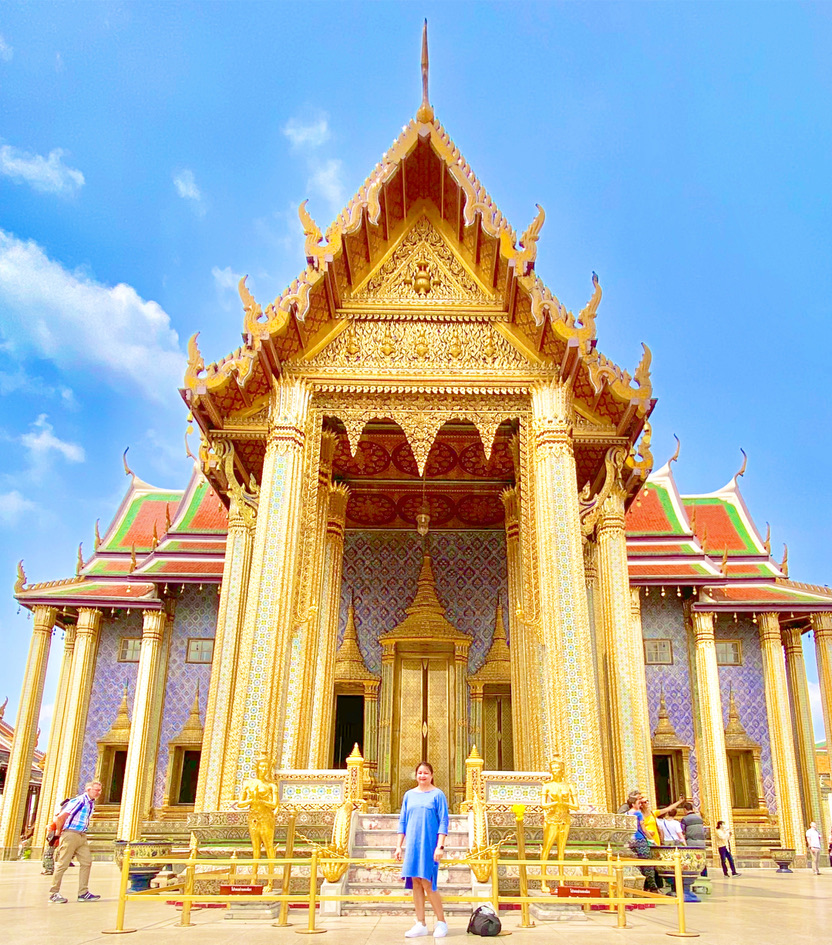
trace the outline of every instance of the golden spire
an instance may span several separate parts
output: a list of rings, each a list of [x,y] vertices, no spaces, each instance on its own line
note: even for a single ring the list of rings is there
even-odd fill
[[[434,119],[434,112],[432,107],[429,102],[428,86],[429,70],[429,65],[427,31],[427,19],[425,19],[423,29],[421,63],[422,87],[422,101],[416,115],[417,121],[423,123],[431,123]]]
[[[511,676],[511,660],[509,648],[507,642],[501,602],[499,598],[496,605],[495,626],[491,645],[480,668],[469,680],[480,682],[510,682]]]
[[[127,462],[127,454],[129,450],[129,447],[124,450],[123,456],[123,464],[126,475],[131,476],[134,481],[137,478],[135,473],[133,471],[129,466]]]
[[[4,716],[6,708],[8,704],[8,695],[0,706],[0,720],[2,720]]]
[[[128,708],[128,685],[124,683],[122,699],[118,708],[116,716],[108,732],[99,740],[99,744],[127,744],[129,740],[131,725]]]
[[[404,611],[408,614],[436,614],[444,616],[445,609],[438,599],[430,554],[426,551],[424,555],[417,586],[417,592],[412,604]]]
[[[339,680],[354,680],[375,678],[372,673],[368,670],[360,649],[355,621],[354,594],[350,601],[344,635],[336,654],[335,678]]]
[[[788,578],[789,574],[788,561],[788,545],[784,542],[784,547],[783,558],[779,566],[780,569],[785,577]]]
[[[82,549],[82,543],[79,543],[77,554],[76,567],[76,576],[80,576],[81,570],[83,569],[84,563]]]
[[[22,592],[25,586],[27,579],[23,566],[23,561],[22,559],[18,562],[17,569],[17,576],[14,587],[14,593],[18,593]]]
[[[94,550],[97,551],[101,543],[101,539],[99,531],[99,519],[96,519],[94,529]]]
[[[202,733],[203,728],[201,723],[199,701],[200,691],[199,680],[197,682],[194,699],[189,716],[182,729],[181,734],[192,732],[197,732]]]
[[[672,466],[672,463],[678,460],[680,454],[681,446],[681,442],[679,437],[675,434],[673,434],[675,440],[677,444],[676,449],[672,457],[668,461],[668,467]]]

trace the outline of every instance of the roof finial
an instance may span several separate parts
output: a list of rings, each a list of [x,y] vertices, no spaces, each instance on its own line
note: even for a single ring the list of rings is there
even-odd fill
[[[434,112],[429,102],[428,86],[429,66],[427,31],[427,19],[425,19],[423,29],[421,63],[422,85],[422,101],[416,115],[417,121],[424,123],[431,123],[434,119]]]
[[[737,473],[734,478],[735,480],[740,477],[744,476],[747,466],[748,458],[746,453],[743,449],[739,449],[743,456],[743,461],[740,469]]]
[[[135,481],[136,475],[133,471],[129,466],[127,462],[127,454],[129,450],[129,446],[123,453],[123,462],[125,473],[126,475],[131,476]]]
[[[681,446],[681,442],[679,437],[675,434],[673,434],[675,440],[677,444],[676,449],[673,455],[668,462],[668,467],[670,467],[673,462],[677,461],[680,454]]]

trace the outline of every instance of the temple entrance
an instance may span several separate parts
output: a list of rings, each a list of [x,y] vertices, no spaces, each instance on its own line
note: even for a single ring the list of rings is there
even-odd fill
[[[415,786],[414,770],[422,760],[429,760],[435,770],[434,783],[449,796],[452,777],[452,742],[451,719],[456,715],[452,710],[453,663],[451,654],[417,655],[403,654],[397,661],[394,683],[395,688],[393,724],[394,767],[392,780],[395,787],[393,801],[398,808],[405,792]]]
[[[733,809],[757,809],[758,801],[756,786],[756,773],[753,753],[749,751],[736,751],[728,750],[727,756],[732,803]]]
[[[333,768],[347,768],[346,760],[356,743],[363,749],[364,737],[364,695],[355,695],[339,694],[335,698],[334,750]]]
[[[505,692],[491,693],[486,692],[483,698],[483,755],[486,769],[502,771],[513,770],[514,766],[511,703],[510,693],[507,686]]]

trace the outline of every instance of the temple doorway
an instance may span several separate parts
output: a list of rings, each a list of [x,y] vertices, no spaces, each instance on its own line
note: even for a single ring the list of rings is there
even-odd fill
[[[347,768],[346,760],[356,743],[362,750],[364,739],[364,695],[339,694],[335,698],[334,751],[333,768]]]

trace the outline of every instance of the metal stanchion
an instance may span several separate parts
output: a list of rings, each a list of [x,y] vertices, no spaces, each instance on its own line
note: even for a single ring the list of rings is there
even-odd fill
[[[626,910],[624,900],[624,868],[620,861],[620,855],[618,855],[614,869],[615,875],[616,897],[618,899],[617,908],[617,928],[626,928]]]
[[[518,857],[522,865],[519,866],[519,876],[520,894],[524,899],[528,897],[528,876],[526,863],[524,815],[525,809],[524,805],[514,805],[512,809],[515,815],[516,823],[516,834]],[[536,925],[530,918],[530,904],[526,901],[521,904],[521,928],[530,928]]]
[[[668,931],[666,934],[673,937],[699,937],[699,933],[692,932],[688,932],[686,928],[683,878],[682,873],[680,852],[677,848],[674,854],[674,876],[677,906],[678,924],[678,931]]]
[[[610,847],[609,843],[606,851],[607,857],[607,880],[608,898],[610,899],[610,903],[608,907],[608,911],[611,912],[615,911],[615,907],[612,901],[614,897],[614,890],[615,878],[613,868],[611,845]]]
[[[292,859],[294,851],[295,827],[296,821],[296,812],[292,811],[288,822],[285,849],[284,855],[286,859]],[[271,924],[275,927],[286,927],[292,924],[288,922],[289,906],[289,899],[284,899],[281,903],[278,921]],[[285,896],[290,895],[291,879],[291,863],[285,863],[283,869],[281,888],[281,894]]]
[[[581,872],[584,879],[583,885],[588,888],[590,887],[589,877],[590,873],[588,855],[586,851],[585,851],[582,858],[581,867]],[[590,906],[585,904],[582,911],[586,912],[590,912]]]
[[[308,906],[309,911],[308,918],[308,925],[307,929],[295,929],[296,933],[301,934],[318,934],[326,932],[326,929],[316,928],[315,919],[317,900],[317,883],[318,861],[318,849],[314,849],[311,857],[310,876],[310,884]]]
[[[135,928],[124,929],[124,923],[127,887],[129,880],[129,868],[131,856],[131,852],[129,844],[125,849],[123,854],[118,903],[116,925],[114,929],[103,930],[103,934],[125,934],[135,932]]]

